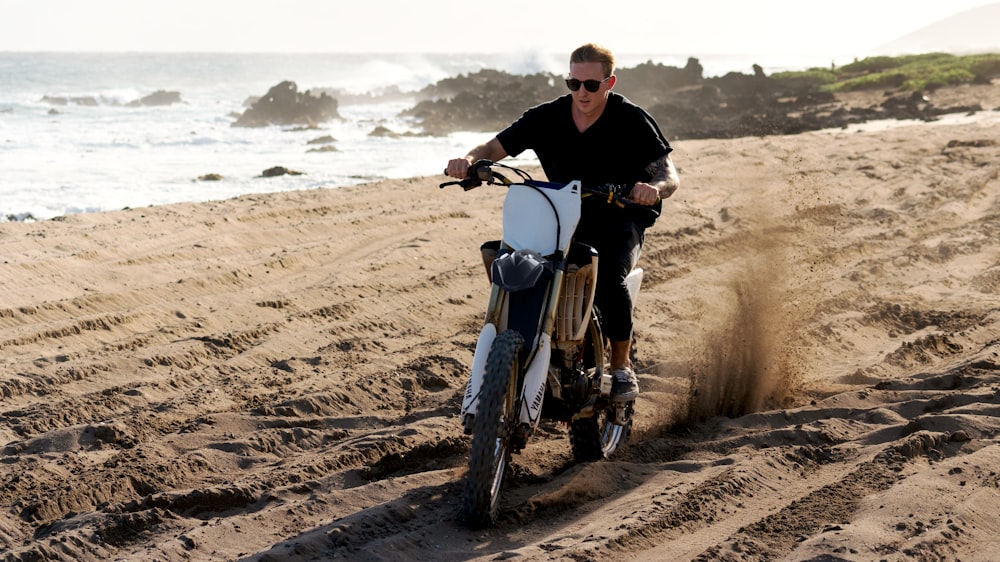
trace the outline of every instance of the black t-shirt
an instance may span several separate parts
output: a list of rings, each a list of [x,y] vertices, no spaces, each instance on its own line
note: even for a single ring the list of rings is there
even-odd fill
[[[608,183],[630,185],[640,181],[647,182],[652,179],[647,169],[649,165],[673,150],[652,117],[644,110],[619,94],[611,91],[604,110],[598,120],[582,133],[578,131],[572,117],[572,96],[568,94],[529,109],[517,120],[498,134],[497,138],[507,154],[516,156],[528,148],[534,150],[549,181],[560,183],[579,180],[586,186],[596,186]],[[631,221],[630,216],[614,206],[585,204],[583,210],[582,225],[599,220],[603,222]]]

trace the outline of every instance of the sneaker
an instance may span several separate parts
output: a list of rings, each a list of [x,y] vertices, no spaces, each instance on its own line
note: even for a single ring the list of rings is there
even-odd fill
[[[611,400],[614,402],[627,402],[635,399],[639,392],[638,382],[636,376],[631,369],[626,367],[621,369],[616,369],[613,374],[613,381],[611,391]]]

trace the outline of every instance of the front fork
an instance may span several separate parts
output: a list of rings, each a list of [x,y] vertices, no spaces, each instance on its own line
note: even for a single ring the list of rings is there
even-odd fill
[[[520,425],[524,430],[525,436],[531,433],[540,421],[551,357],[551,335],[555,319],[556,306],[563,277],[563,270],[556,269],[550,282],[553,287],[545,304],[545,314],[543,315],[538,340],[533,353],[528,354],[530,360],[524,372],[518,407]],[[461,411],[465,434],[471,434],[472,420],[476,414],[490,349],[499,331],[497,326],[504,325],[506,319],[504,313],[506,292],[495,283],[492,287],[486,320],[477,341],[471,370],[464,397]]]

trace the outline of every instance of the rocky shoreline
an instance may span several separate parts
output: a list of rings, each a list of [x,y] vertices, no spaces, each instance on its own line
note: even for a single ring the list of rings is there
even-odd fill
[[[757,66],[753,75],[732,72],[720,77],[704,77],[701,65],[693,57],[683,69],[651,63],[617,70],[618,81],[615,90],[648,109],[671,139],[704,139],[803,133],[807,131],[844,127],[878,119],[914,119],[932,121],[946,114],[1000,110],[1000,95],[996,84],[954,86],[930,92],[900,90],[853,92],[844,94],[822,93],[806,89],[796,91],[767,76]],[[421,120],[426,132],[439,135],[466,130],[498,130],[518,117],[526,108],[565,93],[561,76],[538,74],[522,77],[491,70],[442,81],[421,91],[422,100],[405,113]],[[953,101],[938,101],[938,94],[949,89],[979,89],[973,96],[982,102],[968,103],[968,94]]]
[[[823,92],[803,81],[779,79],[766,75],[760,66],[754,65],[751,74],[733,72],[709,78],[697,58],[689,58],[684,68],[648,62],[632,67],[617,69],[615,90],[648,110],[671,140],[725,138],[793,134],[823,129],[840,128],[876,120],[911,120],[934,121],[947,114],[1000,111],[1000,77],[977,77],[976,83],[919,91],[898,87],[838,93]],[[246,100],[244,112],[231,114],[235,128],[291,125],[312,127],[340,117],[338,105],[416,99],[415,103],[399,115],[416,121],[420,130],[406,135],[444,136],[459,131],[496,132],[519,117],[525,109],[567,93],[561,75],[546,73],[520,75],[494,69],[445,78],[418,91],[404,92],[397,87],[361,95],[327,88],[299,91],[295,81],[283,80],[261,95],[252,95]],[[182,104],[180,92],[162,90],[125,104],[130,107]],[[91,96],[72,97],[44,96],[42,101],[54,107],[50,112],[57,113],[57,107],[69,105],[97,106],[107,102]],[[393,136],[400,134],[380,126],[373,130],[372,135]]]
[[[720,77],[706,77],[698,60],[692,57],[683,68],[647,62],[634,67],[618,69],[615,90],[650,111],[671,140],[700,139],[792,134],[848,126],[881,119],[933,121],[947,114],[1000,110],[1000,90],[994,82],[945,87],[930,91],[914,91],[901,88],[842,93],[831,93],[769,77],[755,64],[752,74],[732,72]],[[549,73],[517,75],[491,68],[448,78],[410,94],[418,101],[400,115],[417,120],[424,135],[441,136],[460,131],[497,131],[516,119],[527,108],[567,93],[561,76]],[[396,90],[359,99],[335,90],[296,91],[294,82],[282,82],[262,98],[270,103],[257,102],[240,116],[234,126],[317,123],[337,117],[336,104],[345,96],[355,103],[375,102],[404,95]],[[292,96],[274,96],[274,89],[293,91]],[[957,96],[948,95],[951,91],[972,89]]]

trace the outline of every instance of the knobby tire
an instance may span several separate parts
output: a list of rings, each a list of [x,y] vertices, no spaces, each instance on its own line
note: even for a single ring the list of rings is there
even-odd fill
[[[631,429],[631,418],[626,425],[616,425],[609,415],[608,410],[602,410],[591,417],[578,419],[573,422],[570,428],[570,438],[572,451],[576,462],[587,462],[608,458],[621,448],[627,442]]]
[[[608,409],[598,410],[593,416],[574,420],[570,426],[569,435],[572,453],[576,462],[587,462],[608,458],[625,445],[630,435],[632,422],[631,414],[632,410],[630,404],[627,424],[623,425],[615,425]],[[586,350],[594,356],[587,358],[587,364],[597,366],[602,370],[608,365],[607,358],[599,351],[602,346],[588,345]],[[600,327],[599,314],[595,310],[587,336],[593,341],[597,338],[604,342]],[[609,349],[606,341],[603,349]]]
[[[509,469],[511,436],[518,422],[517,409],[517,391],[521,373],[520,356],[524,344],[523,337],[515,330],[506,330],[496,337],[489,352],[476,415],[473,424],[473,433],[466,484],[464,510],[466,524],[472,528],[483,528],[496,523],[505,478]]]

